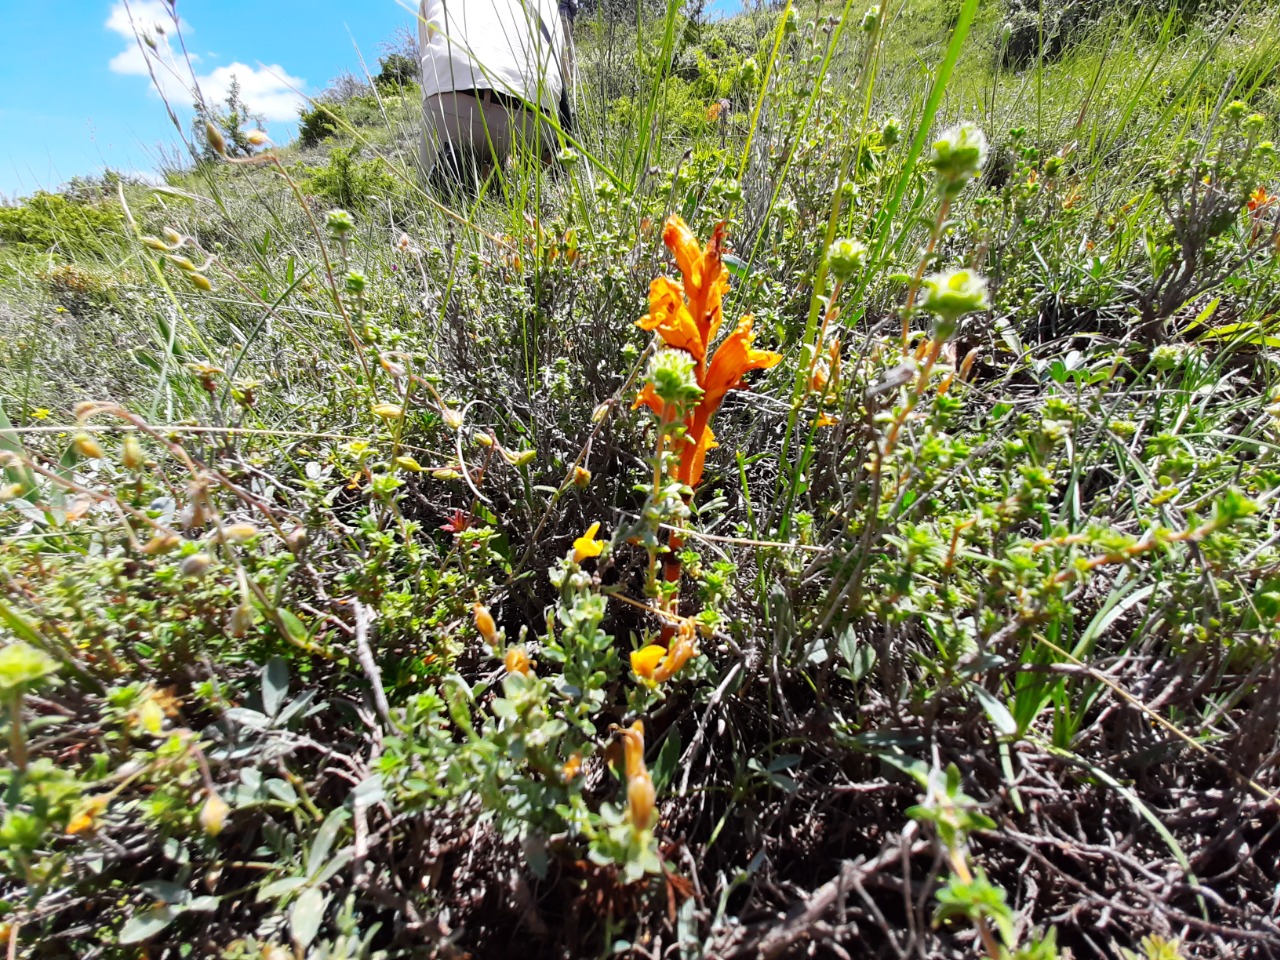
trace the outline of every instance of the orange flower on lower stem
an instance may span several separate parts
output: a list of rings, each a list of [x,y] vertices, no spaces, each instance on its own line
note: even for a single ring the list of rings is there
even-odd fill
[[[709,423],[730,390],[740,387],[746,372],[773,367],[782,359],[779,353],[753,349],[752,317],[744,316],[733,331],[711,352],[711,345],[723,321],[723,298],[728,289],[728,273],[723,264],[724,224],[717,225],[710,242],[703,248],[680,217],[670,217],[664,230],[664,242],[672,252],[683,276],[683,284],[664,276],[653,281],[650,290],[650,312],[637,323],[644,329],[655,331],[668,347],[686,351],[695,359],[695,376],[704,393],[684,419],[685,432],[675,478],[693,488],[701,481],[707,451],[716,445]],[[644,385],[634,406],[647,406],[664,419],[668,413],[651,384]]]
[[[627,784],[628,816],[634,830],[638,832],[647,829],[652,822],[656,801],[656,792],[650,775],[644,763],[644,724],[638,720],[622,731],[624,754],[624,767]]]

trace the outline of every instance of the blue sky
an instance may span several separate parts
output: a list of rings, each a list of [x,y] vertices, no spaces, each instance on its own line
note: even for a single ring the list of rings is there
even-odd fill
[[[76,175],[100,172],[104,167],[145,172],[156,168],[157,144],[177,143],[175,131],[146,73],[137,44],[130,36],[125,0],[0,0],[0,194],[11,197],[57,186]],[[285,139],[292,130],[298,99],[291,86],[313,95],[345,68],[358,72],[361,54],[374,72],[382,44],[399,25],[413,26],[413,15],[395,0],[178,0],[177,7],[196,74],[210,99],[225,91],[230,73],[237,74],[249,105],[268,115],[268,132]],[[163,0],[127,0],[135,20],[149,30],[157,20],[169,21]],[[185,122],[190,117],[190,98],[169,78]],[[161,53],[177,49],[171,28],[166,35],[152,34]]]
[[[105,168],[144,173],[156,170],[162,144],[172,153],[176,133],[146,71],[142,52],[132,35],[131,19],[151,35],[161,60],[182,61],[165,0],[0,0],[0,194],[9,198],[59,186],[74,176],[99,173]],[[241,83],[246,103],[267,116],[269,134],[284,141],[292,134],[300,97],[294,90],[313,95],[344,69],[359,72],[361,55],[374,73],[381,46],[399,26],[413,27],[416,0],[176,0],[193,69],[208,100],[221,99],[233,73]],[[162,69],[160,74],[184,123],[189,123],[191,97],[178,80]],[[714,0],[712,7],[738,7],[738,0]],[[162,35],[153,28],[158,21],[168,27]]]

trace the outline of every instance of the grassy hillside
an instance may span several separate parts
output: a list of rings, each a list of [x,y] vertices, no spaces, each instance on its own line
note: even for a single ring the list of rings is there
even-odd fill
[[[551,167],[522,152],[499,175],[445,190],[415,175],[418,89],[391,60],[372,84],[346,79],[306,111],[298,144],[255,144],[233,119],[192,145],[203,158],[154,185],[108,176],[0,209],[0,669],[8,747],[0,806],[0,902],[9,957],[216,958],[591,957],[1250,958],[1280,954],[1280,513],[1277,137],[1280,5],[890,0],[880,6],[790,4],[721,21],[591,15],[578,22],[578,123]]]

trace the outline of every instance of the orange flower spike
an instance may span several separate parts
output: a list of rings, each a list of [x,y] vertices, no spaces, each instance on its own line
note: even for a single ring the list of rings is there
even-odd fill
[[[684,279],[683,291],[688,300],[688,311],[697,325],[703,346],[703,353],[694,355],[701,360],[706,348],[715,337],[721,322],[723,297],[728,288],[728,275],[721,258],[724,234],[724,223],[718,224],[707,247],[703,248],[681,217],[671,216],[664,227],[664,242],[673,254]]]

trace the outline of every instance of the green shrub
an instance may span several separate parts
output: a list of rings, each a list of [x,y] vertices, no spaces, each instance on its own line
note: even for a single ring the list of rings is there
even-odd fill
[[[0,207],[0,245],[8,244],[63,254],[92,252],[101,248],[102,237],[120,233],[124,223],[123,213],[115,200],[95,201],[76,201],[65,196],[42,191],[12,207]]]

